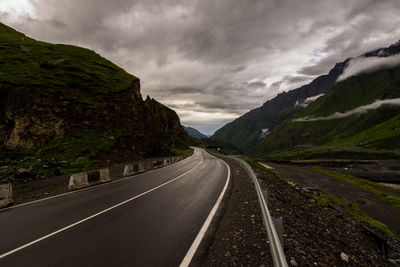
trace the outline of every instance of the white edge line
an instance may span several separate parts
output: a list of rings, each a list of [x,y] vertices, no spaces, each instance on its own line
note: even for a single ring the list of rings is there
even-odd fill
[[[200,230],[191,246],[187,252],[185,256],[180,265],[180,267],[188,267],[195,254],[202,240],[205,235],[210,224],[221,202],[229,183],[230,179],[230,168],[228,164],[223,160],[219,158],[227,167],[228,171],[227,180],[223,189],[213,207],[209,214]],[[214,156],[210,154],[211,156],[215,158]]]
[[[195,169],[203,162],[204,158],[202,157],[200,162],[194,167],[186,172],[170,180],[151,189],[133,197],[117,204],[104,210],[90,216],[58,230],[44,236],[40,238],[30,242],[17,248],[0,255],[0,259],[1,259],[14,253],[41,241],[57,234],[73,227],[91,219],[107,212],[118,207],[127,203],[135,199],[147,194],[160,188],[170,183],[179,179],[188,173],[194,170]]]
[[[0,209],[0,212],[32,204],[64,196],[89,190],[99,187],[105,186],[111,184],[123,181],[134,177],[139,177],[137,176],[142,175],[153,172],[159,169],[170,166],[176,163],[178,163],[193,156],[194,154],[194,153],[189,157],[160,168],[150,170],[133,175],[122,178],[115,180],[111,180],[111,181],[87,187],[78,189],[73,191],[60,194],[40,199],[34,200],[29,202],[23,203]]]

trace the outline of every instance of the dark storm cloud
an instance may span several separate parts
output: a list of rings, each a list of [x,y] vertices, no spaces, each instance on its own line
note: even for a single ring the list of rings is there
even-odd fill
[[[266,87],[267,84],[264,82],[256,81],[258,82],[252,82],[248,83],[247,87],[248,86],[250,88],[262,88]]]
[[[282,83],[282,81],[278,81],[271,84],[272,89],[273,88],[275,88],[279,89]]]
[[[309,76],[299,76],[285,75],[283,79],[283,81],[288,83],[293,84],[301,83],[307,81],[311,80]]]
[[[321,74],[321,72],[327,72],[327,70],[333,66],[331,65],[335,63],[331,61],[326,61],[324,60],[315,65],[305,67],[297,71],[298,74],[308,75],[311,76],[315,76]]]
[[[199,92],[203,91],[202,90],[201,88],[192,87],[188,86],[179,86],[181,87],[167,88],[159,88],[154,91],[156,91],[165,94],[193,94]]]
[[[226,113],[230,116],[239,115],[261,104],[281,91],[292,89],[311,78],[328,72],[335,63],[358,55],[375,48],[389,45],[400,38],[400,5],[398,0],[334,0],[330,1],[308,0],[201,0],[193,1],[185,0],[147,1],[131,0],[71,0],[67,1],[47,0],[25,0],[31,6],[19,6],[16,0],[3,0],[0,4],[0,10],[2,21],[35,38],[58,43],[70,43],[91,48],[141,78],[143,95],[150,95],[172,107],[179,106],[182,110],[180,115],[184,123],[186,118],[194,119],[191,111],[209,113],[209,125],[217,125],[214,120]],[[203,117],[205,124],[208,117]],[[226,117],[219,120],[226,121]]]

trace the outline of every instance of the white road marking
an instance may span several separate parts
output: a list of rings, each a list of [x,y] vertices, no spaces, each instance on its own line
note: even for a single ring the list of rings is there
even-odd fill
[[[202,240],[205,235],[210,224],[214,216],[217,211],[220,204],[227,188],[230,180],[230,168],[228,164],[224,161],[222,159],[218,159],[220,160],[227,166],[228,172],[227,179],[224,187],[217,200],[209,214],[203,225],[200,230],[191,246],[187,252],[185,256],[180,265],[180,267],[188,267],[197,250]],[[211,156],[215,158],[215,157],[211,155]]]
[[[10,251],[0,255],[0,259],[10,255],[25,248],[35,244],[41,241],[57,234],[73,227],[91,219],[96,217],[109,211],[125,204],[131,201],[149,193],[158,189],[166,185],[179,179],[188,173],[192,171],[198,167],[203,161],[203,155],[200,162],[196,165],[196,166],[184,173],[170,180],[151,189],[133,197],[122,202],[90,216],[58,230],[44,236],[28,243]]]
[[[160,169],[159,167],[158,169],[154,169],[134,175],[133,175],[116,180],[88,187],[60,194],[44,198],[16,205],[1,209],[0,208],[0,212],[7,210],[21,207],[39,202],[45,201],[51,199],[60,197],[89,190],[99,187],[105,186],[111,184],[123,181],[131,178],[136,177],[150,173]],[[194,152],[193,155],[180,161],[174,163],[167,166],[162,167],[162,168],[166,167],[168,167],[176,163],[178,163],[186,159],[188,159],[194,155]]]

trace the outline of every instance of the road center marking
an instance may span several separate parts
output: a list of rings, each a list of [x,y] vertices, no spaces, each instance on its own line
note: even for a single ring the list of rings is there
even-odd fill
[[[219,159],[220,160],[226,165],[228,170],[227,179],[225,185],[218,198],[209,214],[200,230],[191,246],[187,252],[185,256],[180,265],[180,267],[188,267],[197,250],[202,240],[205,235],[210,224],[221,202],[229,183],[230,179],[230,168],[228,164],[223,160]],[[209,154],[214,158],[217,158],[213,156],[214,155]]]
[[[162,187],[179,179],[188,173],[192,171],[198,167],[203,161],[204,159],[201,152],[200,152],[201,156],[201,160],[196,166],[184,173],[168,181],[153,188],[133,197],[117,204],[97,213],[90,216],[86,218],[76,222],[58,230],[44,236],[28,243],[10,251],[0,255],[0,259],[1,259],[12,254],[25,248],[33,245],[39,242],[57,234],[71,228],[84,222],[94,218],[109,211],[125,204],[133,200],[145,195]]]

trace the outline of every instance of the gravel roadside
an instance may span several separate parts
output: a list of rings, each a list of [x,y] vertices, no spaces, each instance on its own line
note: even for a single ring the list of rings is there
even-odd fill
[[[261,211],[260,210],[256,193],[254,186],[246,172],[235,160],[212,153],[216,156],[220,157],[230,166],[233,183],[233,188],[224,213],[217,227],[214,239],[201,266],[273,266],[269,251],[269,247],[267,243],[267,235],[262,225]]]
[[[272,217],[283,217],[284,237],[284,248],[286,257],[289,263],[292,259],[300,266],[396,266],[383,256],[375,239],[362,227],[367,225],[357,221],[336,209],[318,205],[310,193],[308,193],[301,187],[297,185],[291,186],[264,172],[256,169],[255,172],[258,178],[264,181],[261,186],[268,191],[268,204],[270,211]],[[400,250],[399,242],[390,237],[386,236],[389,244],[389,258],[398,258]],[[379,233],[379,230],[375,229],[373,230]]]
[[[276,218],[283,217],[283,241],[284,250],[289,266],[400,266],[399,262],[389,261],[389,258],[400,259],[400,242],[390,237],[386,236],[389,247],[388,259],[383,255],[374,237],[364,229],[366,225],[355,220],[336,209],[318,205],[313,198],[311,193],[307,193],[302,187],[285,183],[263,171],[254,169],[258,179],[262,180],[261,187],[268,190],[268,205],[271,215]],[[201,266],[273,266],[267,242],[267,235],[262,225],[260,210],[254,186],[244,169],[234,160],[216,154],[228,163],[232,171],[233,187],[225,212],[217,227],[215,237]]]

